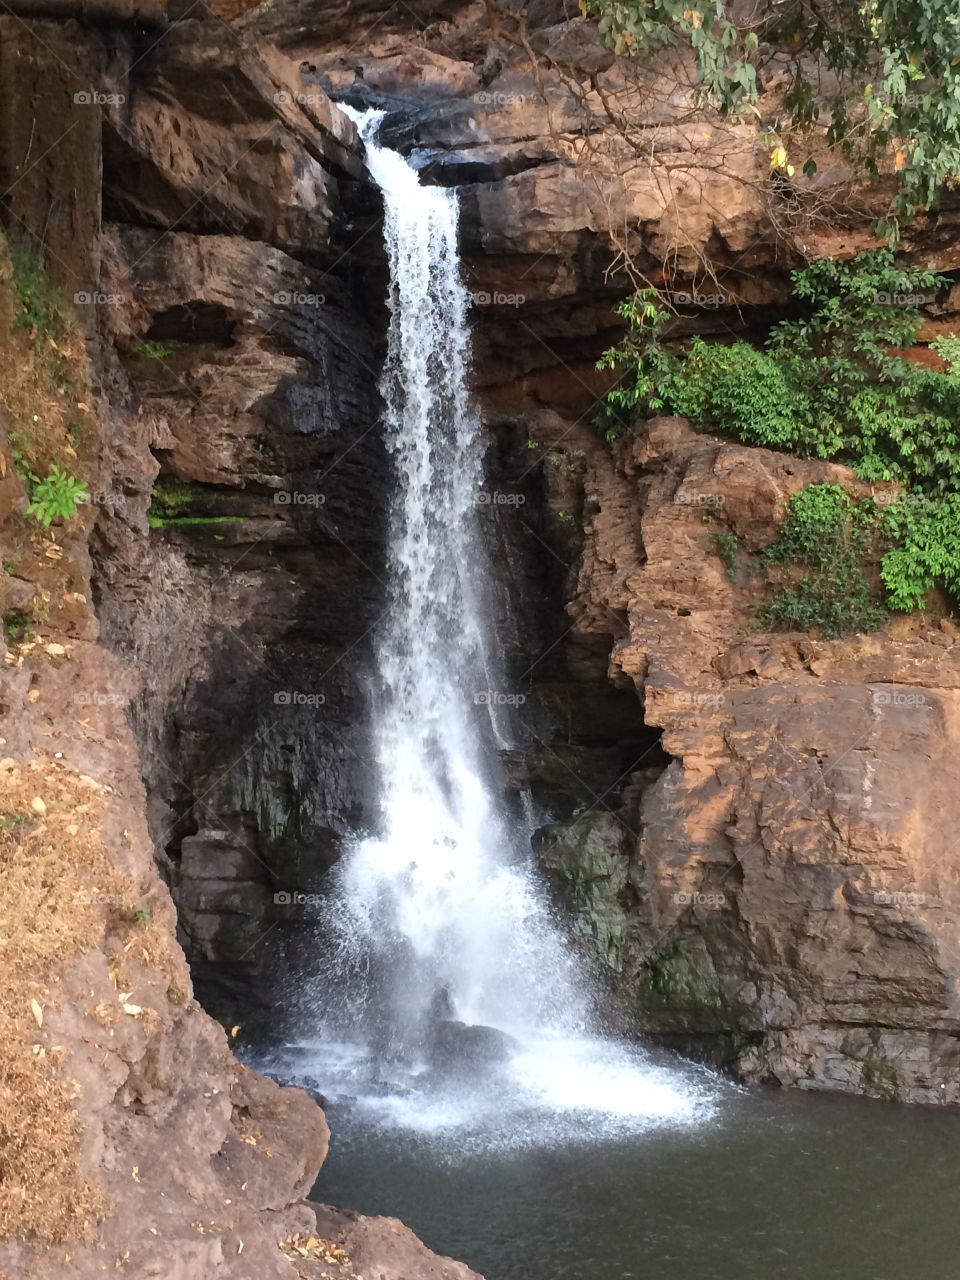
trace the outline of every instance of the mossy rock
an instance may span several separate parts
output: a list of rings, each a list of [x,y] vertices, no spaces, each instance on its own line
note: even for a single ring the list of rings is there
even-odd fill
[[[666,948],[644,961],[635,989],[637,1003],[643,1013],[655,1016],[656,1021],[672,1030],[711,1031],[724,1029],[730,1019],[724,1016],[726,1004],[714,962],[702,936],[697,935],[672,940]]]
[[[638,873],[631,861],[624,826],[608,811],[590,811],[565,822],[542,828],[534,842],[538,857],[558,881],[567,910],[571,913],[576,931],[588,940],[601,963],[616,972],[622,972],[629,922],[625,898]]]

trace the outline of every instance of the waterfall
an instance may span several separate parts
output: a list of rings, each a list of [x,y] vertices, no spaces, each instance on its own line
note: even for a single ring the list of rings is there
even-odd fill
[[[630,1050],[591,1035],[588,984],[552,915],[529,854],[529,833],[515,832],[497,800],[493,748],[504,733],[495,711],[505,695],[485,620],[485,557],[476,514],[482,478],[482,430],[467,390],[469,297],[460,279],[457,193],[423,184],[404,158],[376,142],[381,112],[350,112],[365,140],[367,167],[382,193],[390,284],[388,350],[381,382],[385,434],[397,485],[390,520],[390,606],[378,636],[377,692],[372,720],[381,813],[374,833],[357,837],[336,869],[325,921],[332,962],[324,987],[319,1086],[335,1093],[340,1069],[346,1087],[421,1128],[463,1123],[465,1098],[475,1113],[477,1069],[497,1073],[499,1106],[508,1095],[516,1108],[676,1119],[695,1109],[690,1096]],[[337,1040],[344,1056],[338,1068],[332,1061]]]
[[[379,112],[360,120],[371,174],[384,195],[384,233],[390,274],[388,351],[381,386],[386,441],[394,462],[398,486],[390,521],[391,608],[379,641],[379,696],[374,729],[382,803],[382,833],[359,842],[341,868],[341,919],[352,942],[371,955],[379,973],[399,979],[381,1015],[398,1051],[415,1049],[440,1004],[462,1021],[511,1028],[582,1020],[569,956],[553,928],[530,872],[508,854],[513,840],[493,802],[483,754],[484,728],[496,730],[495,710],[506,694],[494,673],[482,608],[485,562],[476,511],[482,483],[482,431],[466,390],[469,296],[460,280],[457,195],[444,188],[425,186],[401,156],[375,143]]]

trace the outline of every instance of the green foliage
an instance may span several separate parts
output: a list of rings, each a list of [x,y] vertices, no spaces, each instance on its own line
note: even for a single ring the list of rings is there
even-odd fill
[[[599,409],[598,426],[605,439],[613,440],[626,430],[637,409],[641,407],[656,411],[665,406],[660,389],[675,378],[680,367],[677,357],[662,347],[662,333],[670,318],[669,313],[662,307],[656,290],[648,288],[640,291],[620,304],[617,311],[627,322],[627,331],[621,345],[604,353],[597,365],[598,370],[624,369],[622,376],[605,397]]]
[[[16,309],[16,325],[31,336],[38,367],[54,389],[81,395],[73,363],[77,339],[72,330],[69,305],[63,295],[49,280],[42,255],[30,250],[11,246],[9,250],[12,269]]]
[[[174,346],[155,340],[143,340],[137,344],[135,350],[137,354],[145,358],[155,360],[163,360],[174,354]]]
[[[797,583],[781,588],[761,611],[762,622],[774,629],[805,630],[817,629],[827,637],[877,629],[886,621],[887,611],[877,600],[862,567],[876,537],[879,513],[872,501],[857,504],[840,486],[833,484],[810,484],[792,496],[785,520],[774,543],[763,553],[766,564],[788,562],[803,566],[808,570]]]
[[[933,205],[943,185],[960,175],[960,23],[955,0],[842,0],[827,6],[796,0],[757,7],[752,19],[733,12],[733,5],[719,0],[581,0],[581,11],[596,18],[602,35],[616,51],[651,58],[668,45],[688,46],[695,54],[702,95],[725,113],[735,114],[759,99],[765,67],[790,55],[788,78],[777,114],[768,122],[773,138],[792,129],[802,134],[824,119],[826,143],[852,159],[869,177],[877,178],[886,155],[894,149],[900,184],[882,228],[895,241],[899,221]],[[775,148],[771,163],[791,176],[795,170],[782,147]],[[796,155],[796,162],[809,175],[817,169],[811,155]]]
[[[11,611],[3,615],[3,631],[5,639],[13,643],[20,643],[30,638],[34,630],[34,625],[28,615],[21,611]]]
[[[31,500],[26,512],[45,528],[49,528],[54,520],[72,518],[76,513],[77,504],[88,497],[86,484],[53,464],[45,478],[41,480],[34,476],[29,477],[32,484]]]
[[[960,336],[942,337],[933,344],[948,366],[941,372],[909,362],[898,350],[913,345],[922,319],[915,303],[948,281],[929,272],[898,267],[891,249],[863,253],[851,261],[822,260],[792,274],[798,313],[773,328],[762,351],[742,341],[725,346],[694,338],[685,359],[663,348],[662,335],[669,314],[647,294],[639,294],[639,304],[621,309],[631,325],[623,344],[605,353],[600,366],[624,370],[615,399],[616,419],[604,408],[597,425],[608,438],[622,429],[624,415],[666,409],[751,444],[849,464],[867,482],[897,482],[906,497],[900,507],[888,513],[884,526],[890,544],[881,571],[892,609],[916,609],[927,591],[939,582],[956,592],[960,583],[960,537],[953,534],[960,495]],[[785,613],[817,612],[807,596],[780,601]]]
[[[777,539],[763,554],[767,561],[796,561],[817,565],[827,563],[841,551],[845,530],[855,511],[855,503],[840,485],[829,483],[809,484],[792,496],[788,506],[787,516],[779,531]]]
[[[960,599],[960,493],[955,492],[939,499],[912,497],[887,509],[884,518],[885,530],[890,540],[896,544],[884,556],[881,571],[891,607],[905,612],[921,607],[927,593],[940,582],[956,597]]]
[[[164,480],[156,483],[153,488],[148,516],[149,528],[160,529],[168,527],[213,525],[242,522],[243,517],[238,516],[201,514],[196,510],[218,505],[222,500],[221,494],[209,486],[179,481]]]
[[[17,323],[24,329],[33,334],[37,343],[61,338],[67,328],[68,318],[66,303],[59,292],[49,281],[42,256],[30,250],[13,248],[10,255],[17,300]]]
[[[724,565],[728,578],[732,581],[736,579],[739,568],[739,557],[740,551],[739,542],[735,534],[727,529],[721,529],[715,533],[714,542],[717,553]]]
[[[687,360],[669,382],[662,384],[662,400],[672,411],[697,421],[722,424],[747,443],[776,448],[790,448],[795,440],[797,416],[805,411],[805,402],[798,398],[784,369],[767,355],[746,343],[736,343],[731,346],[707,343],[699,337],[694,339]]]

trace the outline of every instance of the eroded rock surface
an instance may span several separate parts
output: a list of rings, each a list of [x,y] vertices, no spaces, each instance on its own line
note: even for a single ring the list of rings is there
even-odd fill
[[[932,1103],[960,1102],[958,880],[960,846],[951,836],[960,815],[952,774],[960,712],[960,634],[950,620],[900,619],[878,634],[831,641],[761,631],[754,620],[758,581],[745,572],[732,582],[716,551],[716,528],[733,531],[747,554],[771,542],[790,495],[807,483],[831,481],[865,488],[842,468],[743,447],[696,433],[680,418],[650,421],[585,468],[584,550],[571,614],[577,631],[610,633],[610,610],[626,617],[626,631],[612,646],[610,675],[633,682],[649,725],[661,726],[669,765],[635,803],[628,792],[614,814],[598,811],[542,833],[539,853],[567,885],[569,899],[644,1026],[685,1043],[708,1042],[748,1077]]]
[[[197,1002],[176,927],[191,953],[194,975],[239,972],[255,1008],[264,937],[292,919],[275,891],[306,882],[298,851],[308,839],[320,865],[333,858],[359,792],[356,748],[337,740],[337,727],[359,733],[353,679],[342,659],[376,618],[381,531],[365,515],[384,471],[375,433],[374,309],[356,305],[361,269],[337,237],[366,205],[351,125],[330,106],[305,108],[286,99],[289,70],[275,51],[188,23],[163,34],[56,21],[0,17],[6,128],[0,158],[4,230],[16,243],[43,242],[49,273],[73,304],[88,341],[58,352],[76,363],[69,462],[87,478],[91,501],[47,533],[28,517],[11,436],[23,423],[0,411],[0,532],[18,573],[3,574],[4,662],[0,669],[0,769],[5,847],[59,851],[60,866],[19,903],[24,945],[8,978],[0,1081],[4,1114],[0,1275],[55,1280],[125,1274],[137,1280],[270,1280],[357,1274],[467,1280],[467,1268],[434,1256],[397,1223],[311,1207],[305,1200],[327,1151],[323,1110],[302,1090],[282,1088],[236,1062],[230,1036]],[[48,344],[16,331],[14,291],[5,245],[0,256],[0,336],[5,361],[40,359]],[[142,18],[144,5],[60,5],[63,18]],[[7,893],[17,890],[14,858],[4,864]],[[322,476],[342,463],[335,492]],[[22,1081],[37,1088],[34,1113]]]
[[[632,261],[635,280],[667,288],[677,311],[676,331],[726,335],[761,328],[789,295],[789,270],[822,255],[846,256],[872,244],[870,224],[890,193],[883,183],[868,191],[832,154],[818,154],[819,174],[785,183],[771,173],[768,152],[755,124],[725,121],[693,106],[694,69],[665,50],[650,72],[610,55],[573,0],[547,0],[509,6],[466,0],[396,5],[384,0],[279,0],[249,7],[235,25],[240,33],[266,35],[295,60],[305,96],[319,88],[354,104],[379,106],[387,112],[381,135],[420,165],[428,180],[459,186],[465,264],[478,304],[476,382],[501,405],[540,404],[574,415],[588,411],[603,384],[593,364],[619,331],[612,304],[632,288],[623,262]],[[945,191],[936,211],[905,230],[904,247],[916,261],[946,269],[957,267],[957,198]],[[785,64],[780,75],[770,75],[758,110],[771,114],[790,69]]]

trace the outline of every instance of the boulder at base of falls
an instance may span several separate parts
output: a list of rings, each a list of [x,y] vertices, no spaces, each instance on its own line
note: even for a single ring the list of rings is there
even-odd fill
[[[478,1024],[471,1025],[456,1020],[447,1019],[438,1021],[431,1026],[427,1040],[427,1056],[432,1067],[441,1071],[460,1069],[479,1069],[505,1061],[516,1046],[516,1041],[506,1033],[493,1027]]]

